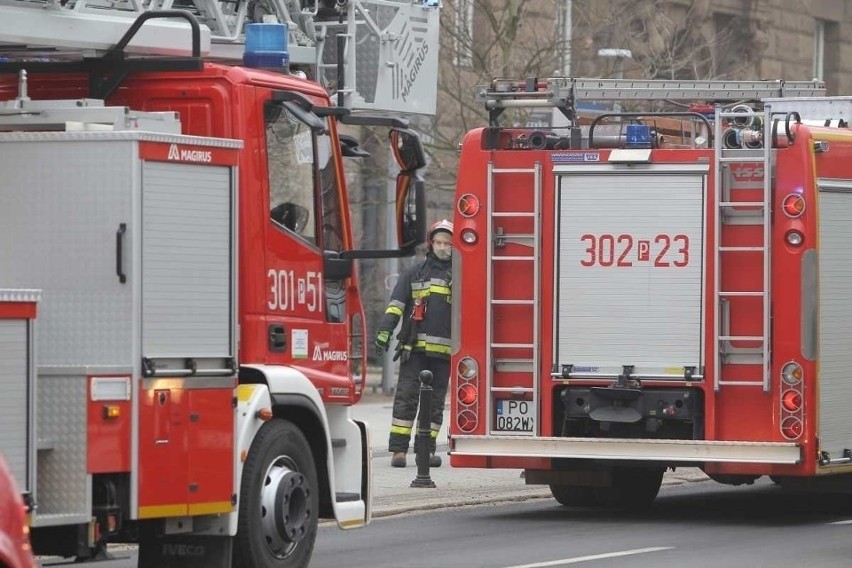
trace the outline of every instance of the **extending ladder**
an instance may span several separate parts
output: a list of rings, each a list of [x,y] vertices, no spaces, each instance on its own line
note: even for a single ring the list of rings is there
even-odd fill
[[[257,4],[227,0],[0,0],[0,41],[28,46],[45,46],[69,51],[78,50],[89,56],[109,51],[137,17],[147,12],[169,10],[182,10],[194,15],[200,24],[208,29],[203,32],[201,50],[203,55],[225,60],[240,60],[242,56],[244,24],[268,15],[283,23],[291,24],[291,37],[296,34],[289,47],[292,62],[315,65],[316,60],[313,20],[317,14],[319,0],[309,0],[305,9],[301,9],[299,0],[266,0]],[[149,20],[130,46],[130,52],[159,55],[187,55],[189,31],[185,21]],[[254,13],[249,14],[250,5]]]
[[[724,111],[717,105],[715,109],[714,136],[714,193],[715,197],[714,232],[714,359],[716,367],[714,389],[718,391],[723,386],[761,386],[765,393],[770,389],[771,334],[771,215],[773,134],[771,105],[766,105],[762,111]],[[723,290],[723,260],[732,255],[741,256],[746,253],[758,253],[762,266],[762,284],[760,288],[748,290]],[[762,121],[762,148],[725,148],[722,124],[732,119],[752,121],[756,119]],[[730,327],[737,298],[755,298],[761,301],[761,330],[758,335],[733,335]],[[760,192],[760,197],[746,201],[732,199],[733,177],[727,174],[732,164],[752,164],[762,170],[762,187],[750,189]],[[723,225],[735,223],[761,226],[761,238],[760,244],[742,245],[722,245]],[[746,366],[761,365],[760,379],[722,378],[722,369],[727,363]],[[750,347],[736,347],[735,342],[757,345]]]
[[[534,436],[539,427],[539,391],[537,387],[540,373],[540,300],[538,296],[541,264],[540,244],[541,216],[542,164],[538,161],[532,168],[499,168],[489,161],[487,177],[487,197],[488,203],[486,237],[489,244],[487,258],[488,271],[486,296],[490,304],[487,311],[486,332],[486,373],[489,398],[487,406],[488,433],[494,431],[496,399],[501,395],[505,398],[532,396],[529,404],[533,410],[533,427],[531,432],[499,432],[505,434]],[[533,205],[531,210],[510,211],[506,210],[495,210],[495,197],[498,190],[497,178],[508,175],[532,176]],[[532,334],[528,341],[511,342],[495,341],[495,309],[500,306],[519,306],[529,310]],[[496,298],[493,284],[495,270],[502,270],[505,265],[532,274],[532,287],[529,296],[520,298]],[[508,234],[499,224],[501,219],[523,219],[532,219],[532,234]],[[529,378],[521,384],[495,386],[494,373],[513,372]],[[501,255],[496,251],[510,243],[522,245],[530,250],[528,255]],[[530,357],[516,358],[503,357],[498,353],[505,350],[526,351]]]
[[[241,66],[245,44],[244,28],[248,23],[275,22],[287,25],[289,64],[323,85],[343,108],[434,115],[437,97],[437,82],[440,5],[405,0],[0,0],[0,66],[25,61],[31,68],[39,63],[63,63],[116,55],[112,51],[140,18],[146,18],[121,50],[132,58],[109,58],[112,64],[151,56],[179,58],[190,56]],[[199,28],[197,41],[194,29]]]

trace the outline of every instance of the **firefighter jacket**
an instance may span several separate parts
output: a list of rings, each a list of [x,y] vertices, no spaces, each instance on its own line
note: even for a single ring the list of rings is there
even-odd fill
[[[449,358],[451,353],[451,260],[439,260],[430,250],[424,261],[401,274],[393,291],[388,305],[379,322],[378,331],[393,332],[402,317],[401,330],[397,336],[398,342],[397,349],[407,351],[421,351],[430,356]]]

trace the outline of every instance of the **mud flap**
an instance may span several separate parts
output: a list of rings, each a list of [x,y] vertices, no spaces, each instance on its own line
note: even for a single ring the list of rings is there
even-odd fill
[[[201,536],[189,534],[165,535],[156,527],[140,527],[138,568],[230,568],[232,557],[232,548],[233,538],[229,536]]]

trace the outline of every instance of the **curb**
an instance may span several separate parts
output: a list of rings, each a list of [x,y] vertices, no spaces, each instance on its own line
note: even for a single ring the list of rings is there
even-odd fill
[[[379,507],[373,507],[372,518],[381,518],[416,512],[429,511],[485,505],[491,504],[521,502],[548,499],[553,499],[549,489],[538,488],[530,488],[528,494],[508,494],[504,492],[498,497],[460,498],[452,500],[403,506]]]
[[[440,494],[441,487],[437,487],[437,493],[428,493],[428,489],[424,492],[417,494],[418,489],[400,485],[400,490],[392,495],[373,496],[372,518],[376,519],[417,512],[496,504],[511,503],[552,499],[552,495],[547,485],[520,485],[516,483],[501,483],[486,487],[472,485],[459,489],[457,481],[451,491],[454,495]],[[707,481],[711,479],[697,468],[684,468],[686,471],[666,472],[661,486],[676,486]]]

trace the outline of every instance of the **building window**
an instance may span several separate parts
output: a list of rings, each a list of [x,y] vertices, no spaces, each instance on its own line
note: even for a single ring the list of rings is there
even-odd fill
[[[457,66],[472,67],[473,63],[473,30],[474,0],[456,0],[455,5],[455,11],[453,35],[454,55],[454,64]]]
[[[814,31],[814,45],[813,62],[812,75],[814,79],[824,80],[825,76],[825,63],[824,59],[826,36],[826,22],[822,20],[816,19]]]
[[[750,39],[751,35],[748,30],[748,21],[743,19],[739,14],[714,13],[713,17],[715,29],[715,34],[710,43],[714,54],[713,59],[713,67],[710,74],[711,78],[728,79],[741,77],[749,72],[751,53]]]

